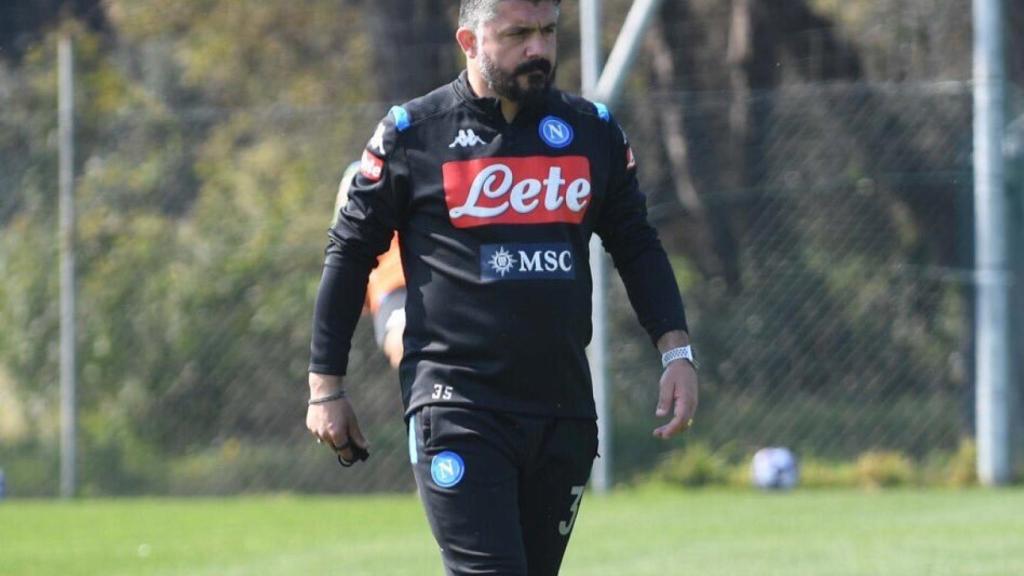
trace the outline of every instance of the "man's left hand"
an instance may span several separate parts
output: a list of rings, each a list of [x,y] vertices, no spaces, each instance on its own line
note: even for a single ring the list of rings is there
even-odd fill
[[[673,415],[672,419],[666,424],[655,429],[652,435],[664,439],[668,439],[690,427],[698,404],[698,380],[696,372],[692,364],[684,360],[678,360],[669,363],[665,369],[661,378],[659,398],[656,410],[656,416],[660,418],[668,416],[671,409]]]

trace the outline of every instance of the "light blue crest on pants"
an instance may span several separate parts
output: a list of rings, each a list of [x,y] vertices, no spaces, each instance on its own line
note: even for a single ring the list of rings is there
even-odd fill
[[[450,451],[444,451],[434,457],[431,464],[431,474],[434,481],[437,485],[443,488],[450,488],[458,484],[463,478],[465,471],[465,465],[463,460],[457,453]]]

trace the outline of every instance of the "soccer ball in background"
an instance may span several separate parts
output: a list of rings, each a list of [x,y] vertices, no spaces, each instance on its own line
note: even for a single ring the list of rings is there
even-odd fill
[[[796,486],[799,480],[799,472],[796,456],[789,449],[782,447],[770,447],[760,449],[755,453],[752,464],[752,478],[755,485],[761,489],[770,490],[787,490]]]

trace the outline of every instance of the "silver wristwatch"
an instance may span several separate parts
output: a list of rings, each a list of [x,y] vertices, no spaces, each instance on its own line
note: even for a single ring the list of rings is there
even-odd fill
[[[691,346],[687,344],[687,346],[671,349],[662,354],[661,360],[663,368],[665,368],[673,361],[682,359],[687,360],[696,370],[697,364],[693,355]]]

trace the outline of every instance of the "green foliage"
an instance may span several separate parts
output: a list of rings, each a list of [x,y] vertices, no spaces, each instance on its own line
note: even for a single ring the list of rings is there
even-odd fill
[[[939,486],[945,485],[955,488],[964,488],[978,485],[977,470],[977,450],[975,442],[969,438],[963,438],[955,452],[936,452],[929,455],[922,465],[922,475],[926,484]]]
[[[54,444],[36,439],[16,442],[0,442],[0,467],[4,472],[7,498],[38,498],[52,496],[58,492],[58,480],[59,456]]]
[[[857,470],[855,464],[849,462],[824,460],[812,457],[803,459],[799,463],[799,476],[800,487],[809,488],[849,488],[858,486]]]
[[[977,472],[977,466],[978,458],[976,445],[972,439],[964,438],[961,442],[957,452],[952,455],[946,469],[946,478],[950,485],[957,487],[964,487],[976,485],[978,483]]]
[[[161,493],[166,491],[166,465],[163,458],[153,446],[142,441],[133,425],[117,407],[108,405],[99,410],[87,412],[81,426],[79,459],[82,481],[79,487],[80,495],[90,497],[123,494]]]
[[[246,446],[236,439],[229,439],[218,446],[177,459],[170,467],[170,489],[172,494],[231,494],[246,490],[267,491],[267,486],[259,484],[259,479],[270,473],[285,471],[294,464],[295,449],[289,446]]]
[[[977,485],[976,466],[977,453],[973,440],[964,439],[955,452],[934,451],[921,461],[916,461],[901,452],[889,450],[866,451],[853,460],[830,460],[811,455],[799,459],[799,489],[839,489],[860,488],[872,490],[919,486],[965,488]],[[704,443],[696,442],[686,447],[665,453],[654,472],[638,476],[637,483],[683,487],[727,486],[737,488],[752,487],[750,463],[753,456],[730,454],[730,450],[713,451]]]
[[[9,225],[0,239],[0,275],[5,279],[0,285],[0,355],[9,380],[17,386],[21,395],[27,399],[47,398],[45,383],[57,381],[56,363],[59,322],[58,310],[52,304],[55,300],[57,279],[56,275],[57,259],[52,234],[31,222],[31,217],[26,215]]]
[[[282,490],[281,478],[290,478],[286,488],[313,491],[326,491],[332,488],[330,480],[338,474],[337,465],[318,445],[310,443],[298,451],[294,445],[284,443],[258,444],[231,438],[213,447],[177,458],[171,462],[168,471],[169,494],[196,495],[216,495],[270,492]],[[310,466],[320,473],[305,479],[296,477],[294,470]]]
[[[282,417],[281,405],[295,398],[295,381],[304,375],[312,297],[339,173],[356,154],[375,120],[340,117],[348,105],[372,99],[371,83],[349,81],[367,73],[366,41],[351,3],[312,1],[239,5],[232,0],[175,3],[130,1],[105,4],[114,33],[105,40],[70,23],[63,27],[74,35],[76,76],[80,405],[83,491],[90,494],[167,489],[165,459],[214,442],[222,435],[293,431],[296,419]],[[27,52],[12,91],[0,92],[0,156],[5,169],[0,178],[0,274],[0,364],[25,406],[40,405],[46,417],[18,418],[33,427],[28,436],[55,437],[58,328],[57,303],[55,112],[56,35],[51,34]]]
[[[858,482],[863,486],[869,488],[887,488],[910,485],[915,482],[916,472],[913,462],[906,455],[892,451],[872,451],[865,453],[859,457],[855,465]]]
[[[692,487],[699,487],[723,484],[732,477],[729,464],[705,444],[695,443],[684,448],[668,453],[652,474],[652,479],[673,485]]]

